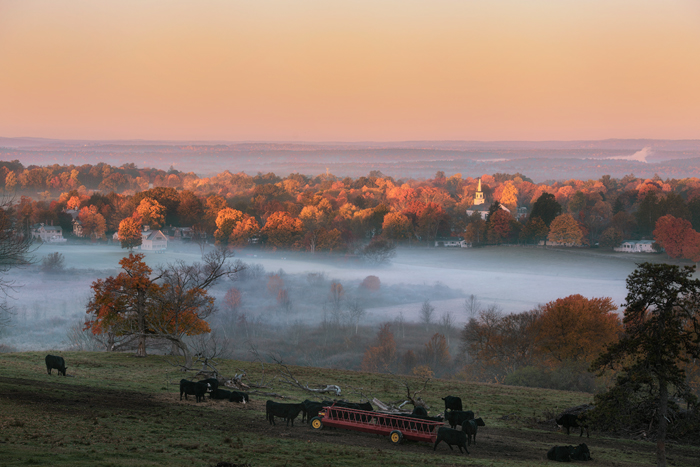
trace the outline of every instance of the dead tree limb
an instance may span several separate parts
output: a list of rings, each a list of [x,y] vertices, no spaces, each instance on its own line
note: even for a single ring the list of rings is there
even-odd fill
[[[426,389],[431,378],[429,377],[423,381],[422,388],[417,390],[411,391],[411,381],[404,379],[392,374],[393,379],[405,388],[406,392],[406,397],[394,402],[394,404],[401,404],[397,407],[400,408],[409,403],[416,407],[422,407],[428,410],[429,408],[423,399],[418,395]]]
[[[278,376],[278,380],[283,383],[290,385],[311,393],[332,393],[336,396],[340,396],[342,391],[338,385],[326,385],[325,388],[310,388],[308,384],[304,385],[298,381],[289,368],[282,360],[272,355],[270,355],[274,362],[281,367]]]

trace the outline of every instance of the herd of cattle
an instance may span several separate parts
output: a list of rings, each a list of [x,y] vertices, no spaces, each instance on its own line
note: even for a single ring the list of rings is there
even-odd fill
[[[184,395],[186,401],[188,395],[194,395],[196,402],[200,402],[204,400],[204,396],[209,392],[210,399],[229,400],[230,402],[245,403],[249,402],[249,396],[247,393],[238,391],[231,391],[223,389],[219,389],[219,381],[215,378],[210,378],[199,381],[189,381],[183,378],[180,382],[180,401]]]
[[[444,416],[430,417],[425,408],[417,406],[411,414],[402,414],[402,416],[415,419],[415,428],[423,421],[436,422],[446,421],[450,427],[442,426],[438,428],[433,450],[443,441],[452,450],[452,446],[458,446],[460,453],[469,454],[467,447],[476,442],[477,427],[486,426],[482,418],[474,418],[474,412],[470,410],[464,411],[461,398],[454,396],[447,396],[443,399],[445,407]],[[316,402],[307,399],[301,403],[280,403],[267,400],[265,418],[271,425],[275,425],[275,418],[283,419],[287,426],[294,426],[294,421],[301,413],[303,422],[309,423],[326,407],[333,406],[365,411],[369,413],[360,416],[360,421],[372,422],[374,408],[370,402],[354,403],[343,401],[328,401]],[[244,392],[223,389],[219,389],[219,380],[214,377],[199,381],[190,381],[183,378],[180,382],[180,399],[189,395],[195,396],[195,402],[202,402],[208,393],[211,399],[225,400],[244,404],[249,402],[249,395]],[[559,461],[582,460],[591,460],[590,453],[585,443],[576,447],[570,446],[554,446],[547,454],[548,459]],[[581,437],[585,428],[588,436],[588,427],[583,416],[579,414],[563,413],[556,420],[557,424],[566,428],[568,435],[570,428],[581,428]],[[64,358],[47,354],[45,361],[48,374],[54,369],[66,377],[66,368]]]

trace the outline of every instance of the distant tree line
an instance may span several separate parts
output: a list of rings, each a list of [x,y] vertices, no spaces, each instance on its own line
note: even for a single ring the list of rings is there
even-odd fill
[[[125,249],[137,246],[139,239],[135,232],[147,224],[152,230],[172,226],[193,228],[196,236],[212,238],[218,243],[236,247],[257,246],[323,252],[355,251],[355,245],[381,240],[392,245],[434,245],[437,238],[461,236],[474,244],[550,243],[608,248],[618,246],[624,239],[654,239],[675,258],[700,259],[700,236],[688,232],[700,232],[700,180],[696,178],[678,179],[639,179],[630,174],[619,180],[606,175],[597,180],[536,183],[521,174],[493,174],[477,178],[439,172],[430,180],[396,180],[377,171],[356,179],[325,174],[314,176],[294,174],[281,178],[272,173],[251,175],[226,171],[208,178],[173,170],[141,169],[130,163],[117,168],[103,163],[97,165],[25,167],[17,161],[0,162],[0,189],[19,196],[14,211],[20,226],[40,223],[60,225],[65,232],[72,232],[74,218],[80,221],[85,237],[98,239],[121,230]],[[485,217],[471,209],[479,180],[489,209]],[[666,219],[659,230],[657,223],[662,218]],[[689,238],[679,243],[672,238]]]

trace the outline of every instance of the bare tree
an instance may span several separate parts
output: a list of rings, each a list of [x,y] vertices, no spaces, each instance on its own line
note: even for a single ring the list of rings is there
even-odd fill
[[[0,200],[0,294],[4,296],[0,304],[0,328],[9,324],[12,310],[6,299],[11,297],[10,293],[18,286],[15,282],[7,277],[7,273],[13,268],[25,266],[31,263],[31,253],[32,237],[28,229],[24,229],[16,223],[14,216],[13,199],[4,195]]]
[[[405,325],[406,321],[402,311],[401,310],[395,320],[398,326],[396,327],[401,331],[402,337],[403,338],[405,338]]]
[[[227,264],[227,260],[233,255],[226,249],[217,249],[205,255],[202,263],[187,264],[183,261],[177,261],[173,264],[169,264],[160,267],[158,274],[162,281],[160,288],[154,299],[166,313],[154,313],[149,323],[153,331],[157,336],[168,340],[184,354],[186,361],[185,366],[190,366],[192,362],[192,353],[184,338],[187,334],[192,334],[198,324],[216,311],[213,298],[205,292],[223,277],[229,277],[237,273],[242,263]],[[193,320],[193,314],[197,319]]]
[[[435,309],[430,303],[430,301],[426,299],[421,308],[420,313],[420,317],[421,321],[426,325],[426,329],[433,322],[433,318]]]
[[[362,319],[367,314],[365,309],[362,305],[359,300],[355,299],[348,305],[348,311],[351,322],[355,325],[355,335],[358,331],[359,323]]]
[[[478,300],[476,295],[472,294],[464,301],[464,308],[468,319],[474,318],[478,315],[482,308],[482,304]]]
[[[447,312],[442,314],[439,321],[439,325],[443,335],[446,337],[448,345],[450,340],[450,335],[455,326],[454,327],[455,322],[454,318],[451,312]]]

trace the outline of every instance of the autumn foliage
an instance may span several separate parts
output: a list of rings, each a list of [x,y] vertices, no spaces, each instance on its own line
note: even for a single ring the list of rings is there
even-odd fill
[[[397,361],[396,343],[388,322],[381,326],[377,336],[377,345],[368,347],[365,351],[361,366],[363,371],[374,372],[387,372],[395,368]]]

